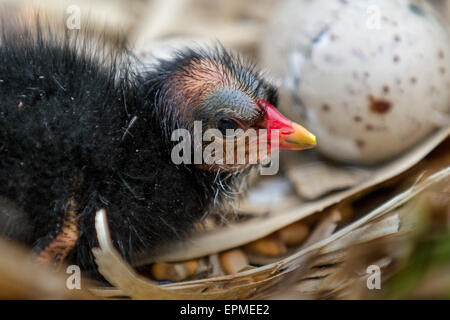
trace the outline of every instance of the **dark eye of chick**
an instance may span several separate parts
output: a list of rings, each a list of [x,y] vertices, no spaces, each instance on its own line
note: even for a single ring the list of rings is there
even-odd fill
[[[218,124],[218,128],[224,136],[227,136],[227,130],[236,130],[240,127],[239,126],[235,120],[227,118],[222,118],[224,119],[219,120]]]

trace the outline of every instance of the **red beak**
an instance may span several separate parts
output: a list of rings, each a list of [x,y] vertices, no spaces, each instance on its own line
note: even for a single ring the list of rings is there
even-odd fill
[[[273,130],[278,130],[279,141],[278,145],[274,145],[272,141],[270,145],[271,149],[280,148],[278,149],[301,150],[308,149],[314,147],[316,144],[316,137],[303,127],[298,124],[287,119],[271,104],[263,100],[258,100],[258,106],[265,112],[266,116],[264,125],[267,130],[267,137],[268,141],[271,141]]]

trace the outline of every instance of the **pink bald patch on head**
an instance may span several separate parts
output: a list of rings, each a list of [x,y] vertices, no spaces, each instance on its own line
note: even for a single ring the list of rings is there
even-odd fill
[[[228,70],[225,69],[220,63],[206,59],[202,59],[199,61],[195,61],[190,64],[186,69],[191,77],[185,79],[187,84],[189,84],[190,88],[199,89],[207,85],[214,87],[221,86],[221,87],[234,85],[233,84],[232,78]]]
[[[203,97],[214,90],[225,87],[231,87],[236,85],[235,81],[228,70],[219,63],[208,59],[200,59],[202,60],[192,62],[181,70],[175,73],[171,78],[171,87],[173,92],[182,93],[178,96],[184,96],[184,101],[178,101],[178,115],[184,113],[187,106],[194,106]]]

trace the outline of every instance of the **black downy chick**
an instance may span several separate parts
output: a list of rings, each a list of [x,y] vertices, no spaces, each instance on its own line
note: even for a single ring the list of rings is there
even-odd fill
[[[49,29],[37,27],[30,30],[4,27],[0,42],[0,201],[5,209],[0,209],[0,234],[32,246],[40,261],[58,263],[65,262],[78,264],[83,270],[94,271],[96,267],[91,251],[97,244],[94,222],[95,212],[102,208],[106,210],[113,243],[123,256],[131,263],[141,253],[151,254],[174,239],[185,237],[192,229],[194,223],[203,217],[232,190],[241,184],[250,166],[186,164],[175,164],[170,156],[176,142],[171,141],[171,134],[177,127],[192,130],[194,121],[202,121],[202,129],[216,128],[224,132],[228,129],[281,129],[279,144],[270,148],[303,149],[314,146],[315,138],[303,128],[280,115],[273,106],[277,104],[276,89],[238,57],[221,48],[209,50],[186,50],[179,52],[170,60],[157,62],[148,72],[134,73],[136,63],[129,52],[112,52],[97,44],[94,48],[76,36],[55,37]]]

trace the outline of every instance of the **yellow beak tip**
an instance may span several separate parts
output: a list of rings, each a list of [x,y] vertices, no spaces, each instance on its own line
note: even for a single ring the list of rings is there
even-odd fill
[[[317,145],[317,140],[315,135],[311,134],[310,136],[311,140],[311,146],[313,146],[313,147]]]

